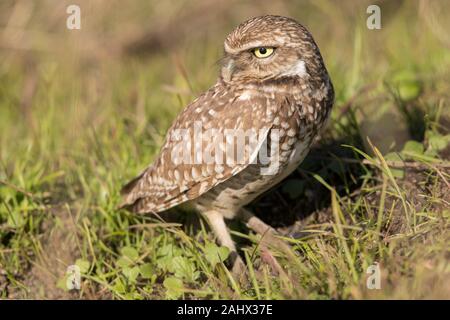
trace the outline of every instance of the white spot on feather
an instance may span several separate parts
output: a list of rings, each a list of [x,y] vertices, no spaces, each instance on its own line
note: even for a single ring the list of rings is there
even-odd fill
[[[252,97],[252,93],[248,90],[247,90],[243,92],[238,99],[239,100],[250,100]]]

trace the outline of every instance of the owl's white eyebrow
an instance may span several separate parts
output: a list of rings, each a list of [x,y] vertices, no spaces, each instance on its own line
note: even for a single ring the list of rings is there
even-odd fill
[[[296,76],[303,77],[307,75],[308,75],[306,68],[305,62],[302,60],[298,60],[296,63],[286,70],[285,70],[279,75],[282,76]]]
[[[224,44],[224,47],[226,52],[231,54],[235,54],[240,52],[249,50],[254,48],[263,47],[278,47],[283,44],[277,43],[268,43],[266,42],[264,43],[260,41],[253,41],[255,42],[250,42],[238,48],[230,48],[226,41]]]

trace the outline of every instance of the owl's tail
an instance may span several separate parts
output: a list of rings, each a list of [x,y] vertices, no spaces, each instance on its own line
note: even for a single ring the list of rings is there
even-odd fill
[[[145,169],[141,174],[134,178],[126,184],[121,188],[120,193],[122,197],[122,202],[119,204],[118,209],[128,209],[132,208],[137,199],[135,197],[134,192],[133,192],[136,186],[145,173]]]

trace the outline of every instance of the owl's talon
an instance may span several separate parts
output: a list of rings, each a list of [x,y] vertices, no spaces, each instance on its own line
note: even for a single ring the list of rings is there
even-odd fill
[[[245,277],[247,271],[247,267],[241,257],[236,253],[236,257],[235,257],[231,271],[232,271],[232,275],[241,282]]]
[[[292,248],[282,240],[276,237],[280,235],[275,229],[268,225],[249,211],[242,208],[239,213],[239,217],[245,222],[247,227],[254,231],[262,236],[261,241],[263,246],[267,246],[271,245],[291,255],[292,255]]]

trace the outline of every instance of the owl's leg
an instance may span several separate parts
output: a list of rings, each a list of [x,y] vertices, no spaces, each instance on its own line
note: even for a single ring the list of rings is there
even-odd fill
[[[290,254],[292,253],[292,249],[285,242],[275,236],[280,234],[273,228],[261,220],[248,210],[244,208],[241,208],[238,213],[238,218],[240,218],[246,225],[249,228],[262,236],[262,240],[265,245],[271,244],[286,252]]]
[[[232,270],[233,275],[242,275],[242,274],[246,267],[243,261],[237,252],[235,245],[233,241],[225,223],[223,215],[216,211],[213,210],[211,211],[202,212],[209,222],[210,226],[214,232],[218,239],[220,245],[224,246],[230,249],[230,258],[233,265]]]
[[[252,213],[248,210],[244,208],[241,208],[238,214],[238,217],[245,223],[247,227],[251,229],[257,233],[263,236],[267,234],[272,235],[276,235],[277,231],[257,217]]]
[[[298,258],[291,247],[281,239],[276,236],[280,234],[275,229],[268,225],[245,208],[242,208],[238,211],[237,218],[245,222],[247,227],[252,230],[261,235],[261,240],[258,245],[262,261],[271,266],[273,270],[279,274],[283,281],[290,281],[289,278],[275,257],[274,257],[268,247],[274,247],[285,254],[291,261],[295,260]]]

